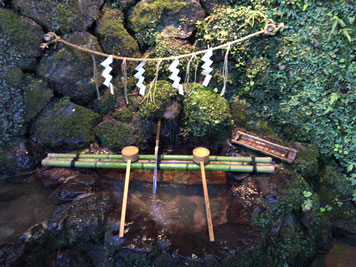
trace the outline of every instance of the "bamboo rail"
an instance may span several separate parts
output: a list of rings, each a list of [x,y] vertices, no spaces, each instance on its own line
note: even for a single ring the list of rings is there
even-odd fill
[[[69,154],[53,153],[49,153],[47,158],[56,158],[71,159],[75,158],[84,159],[123,159],[123,156],[119,154],[112,154],[108,155],[104,154]],[[220,156],[209,156],[209,161],[215,161],[238,162],[243,162],[252,163],[252,157],[242,157]],[[178,160],[193,161],[193,155],[161,155],[161,160]],[[255,163],[272,163],[272,157],[255,157]],[[155,155],[139,155],[139,160],[155,160]]]
[[[74,161],[69,159],[65,160],[60,160],[47,158],[42,161],[42,166],[61,167],[67,167],[90,168],[105,168],[126,169],[127,164],[124,162],[115,162],[93,161]],[[239,172],[253,172],[254,167],[251,165],[222,164],[209,164],[209,163],[205,165],[206,171],[216,171]],[[159,169],[164,170],[176,170],[199,171],[200,169],[200,165],[193,163],[188,164],[186,163],[159,163]],[[131,164],[131,169],[145,169],[154,170],[155,166],[155,163],[142,163],[136,162]],[[272,173],[275,171],[275,167],[272,165],[256,165],[256,172],[267,173]]]

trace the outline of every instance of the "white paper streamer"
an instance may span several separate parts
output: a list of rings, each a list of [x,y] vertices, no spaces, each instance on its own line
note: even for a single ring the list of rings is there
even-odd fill
[[[145,69],[143,68],[146,63],[146,61],[143,61],[134,69],[138,72],[133,76],[138,79],[138,81],[136,85],[140,89],[139,93],[143,96],[145,93],[146,87],[143,83],[145,78],[143,75],[143,74],[145,71]]]
[[[103,72],[102,71],[102,75],[105,79],[105,80],[103,84],[108,87],[110,88],[110,93],[114,95],[114,92],[113,85],[111,82],[111,81],[113,77],[110,73],[112,71],[112,67],[108,66],[113,63],[113,56],[110,56],[104,61],[100,64],[105,68]]]
[[[179,84],[179,83],[181,79],[178,75],[178,74],[180,71],[177,67],[179,64],[179,60],[176,58],[172,63],[169,68],[169,70],[173,73],[168,77],[173,81],[173,85],[172,86],[177,89],[178,89],[179,94],[184,95],[183,86],[184,85]]]
[[[202,60],[204,63],[202,66],[203,71],[202,73],[205,77],[205,78],[202,84],[206,87],[209,83],[212,77],[213,76],[209,74],[214,70],[209,66],[211,66],[213,62],[210,58],[213,54],[212,48],[211,50],[210,48],[202,58]]]

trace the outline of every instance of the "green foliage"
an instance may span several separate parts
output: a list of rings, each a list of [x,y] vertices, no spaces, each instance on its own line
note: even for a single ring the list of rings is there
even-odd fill
[[[205,46],[209,44],[216,45],[232,40],[261,29],[266,22],[267,18],[279,23],[283,22],[290,27],[273,37],[255,38],[232,49],[230,58],[235,62],[235,68],[230,70],[234,87],[227,90],[229,96],[239,95],[241,99],[245,99],[251,106],[254,114],[265,118],[272,122],[283,137],[288,140],[295,140],[316,144],[324,156],[336,158],[344,168],[355,166],[356,158],[355,126],[356,115],[354,107],[356,102],[355,79],[356,64],[352,52],[352,41],[347,36],[353,36],[354,30],[351,26],[354,22],[355,10],[352,5],[345,2],[304,0],[306,1],[276,0],[267,0],[256,3],[250,1],[243,2],[248,6],[230,7],[216,10],[208,19],[200,22],[198,26],[199,44]],[[252,19],[247,20],[251,9],[260,11],[252,16],[257,16],[252,27]]]
[[[198,138],[217,134],[218,136],[223,132],[227,132],[226,128],[230,123],[230,119],[231,117],[228,102],[225,98],[199,84],[192,84],[195,88],[191,95],[185,97],[184,101],[185,123],[186,126],[185,131],[186,136],[198,137]]]
[[[169,100],[174,98],[177,94],[177,89],[173,88],[171,83],[167,81],[157,81],[157,85],[155,89],[153,85],[152,91],[155,91],[155,94],[154,101],[145,101],[140,107],[140,114],[143,118],[154,119],[161,118],[165,111],[166,105],[168,104]],[[149,97],[148,95],[150,90],[146,90],[146,94],[145,97]]]
[[[320,242],[321,226],[321,214],[319,201],[317,195],[312,190],[302,177],[298,176],[293,186],[289,190],[287,195],[275,204],[271,206],[263,213],[256,217],[256,222],[263,228],[262,251],[261,256],[264,262],[271,266],[283,266],[287,264],[295,265],[297,262],[302,263],[311,258],[317,250],[317,246]],[[303,218],[308,218],[308,224],[304,223]]]

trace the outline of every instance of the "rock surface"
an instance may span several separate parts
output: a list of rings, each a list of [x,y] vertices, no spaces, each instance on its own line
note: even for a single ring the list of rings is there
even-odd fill
[[[60,147],[70,149],[88,147],[91,142],[94,141],[94,135],[92,128],[99,117],[99,115],[81,106],[75,104],[63,98],[61,101],[54,103],[46,108],[38,117],[32,126],[32,138],[38,141],[46,147],[55,148]]]
[[[37,63],[35,59],[41,55],[40,45],[44,33],[39,25],[33,21],[27,18],[19,16],[12,12],[6,9],[0,8],[0,60],[0,65],[1,69],[4,67],[17,66],[23,69],[35,70]]]
[[[99,16],[99,9],[105,1],[103,0],[78,0],[62,1],[46,0],[42,1],[30,0],[12,0],[11,2],[14,7],[21,11],[22,14],[33,19],[44,26],[50,31],[64,32],[71,31],[85,31],[92,25]]]
[[[81,104],[86,104],[91,101],[96,90],[94,81],[92,83],[93,73],[93,62],[90,54],[78,51],[63,45],[59,45],[54,53],[42,58],[38,70],[38,74],[52,82],[55,86],[55,90],[61,95],[68,96],[75,101]],[[97,38],[86,32],[75,32],[64,37],[68,41],[84,47],[98,51],[101,51]]]
[[[154,33],[160,33],[164,37],[174,37],[184,39],[189,38],[195,29],[195,23],[199,20],[203,18],[205,14],[199,2],[195,0],[173,1],[168,1],[156,0],[152,1],[144,0],[140,0],[133,8],[129,20],[129,25],[132,30],[137,33],[135,35],[141,45],[152,45],[155,41]]]

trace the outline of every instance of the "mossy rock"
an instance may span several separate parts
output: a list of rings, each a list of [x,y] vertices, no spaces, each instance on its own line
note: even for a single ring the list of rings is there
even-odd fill
[[[133,119],[133,112],[131,108],[129,107],[125,107],[118,110],[115,110],[115,111],[112,116],[119,121],[122,122],[130,123]]]
[[[231,121],[230,109],[226,99],[213,91],[206,88],[199,84],[190,84],[191,87],[195,88],[191,95],[186,97],[184,100],[185,124],[186,126],[185,131],[185,135],[199,138],[211,136],[222,136],[224,132],[228,134]],[[224,135],[225,139],[228,136]]]
[[[40,26],[32,20],[19,16],[7,9],[0,8],[0,67],[9,66],[17,66],[23,69],[29,69],[33,70],[36,68],[37,62],[36,58],[40,56],[41,54],[40,44],[42,43],[43,34],[44,34]]]
[[[73,103],[67,99],[61,99],[60,101],[50,105],[44,110],[40,114],[36,119],[32,127],[31,131],[33,139],[38,141],[45,146],[50,148],[63,150],[84,148],[89,146],[94,140],[94,135],[92,128],[99,118],[98,114],[88,109]]]
[[[6,72],[5,73],[5,80],[8,85],[12,87],[20,87],[23,81],[24,74],[20,68],[16,67],[11,67],[13,68],[8,68]]]
[[[304,177],[307,178],[312,178],[316,176],[319,171],[319,150],[316,146],[311,144],[294,142],[294,143],[289,144],[293,147],[296,148],[298,152],[295,161],[293,165],[296,171]]]
[[[31,170],[38,166],[40,162],[44,155],[44,151],[35,143],[31,141],[24,138],[19,138],[15,137],[17,138],[12,138],[11,142],[8,142],[6,147],[0,148],[0,174],[12,174],[23,173]]]
[[[247,102],[236,97],[237,98],[234,98],[230,105],[231,115],[233,122],[238,125],[244,127],[246,127],[249,120],[251,119],[250,108],[249,104]]]
[[[22,14],[33,19],[46,27],[50,31],[62,32],[73,31],[85,31],[99,18],[99,10],[105,0],[84,0],[80,1],[76,0],[63,1],[45,0],[41,1],[33,0],[12,0],[11,2],[12,6],[20,10]]]
[[[38,70],[38,74],[54,83],[56,91],[64,96],[68,96],[75,101],[81,104],[86,104],[93,99],[96,89],[93,79],[93,64],[92,57],[90,54],[82,52],[66,46],[59,45],[57,50],[51,55],[42,58]],[[86,32],[75,32],[65,37],[68,41],[87,48],[98,51],[102,51],[96,37]],[[100,74],[98,73],[98,79]]]
[[[23,75],[21,70],[17,68],[10,68],[2,72],[0,67],[0,134],[0,147],[7,147],[11,141],[13,137],[20,136],[25,134],[26,128],[23,116],[24,114],[24,102],[21,89],[21,85],[23,81]],[[7,83],[8,80],[11,83],[17,86],[12,86]],[[11,75],[15,72],[15,76]]]
[[[53,91],[47,87],[47,83],[42,79],[36,77],[32,75],[26,75],[25,78],[23,87],[24,107],[24,119],[27,123],[34,119],[39,113],[53,97]]]
[[[344,174],[340,172],[340,170],[335,166],[328,165],[323,168],[319,173],[320,181],[320,195],[323,200],[330,203],[336,198],[341,198],[343,199],[350,198],[352,194],[352,187],[350,182]]]
[[[99,41],[104,51],[109,54],[120,54],[120,56],[138,57],[140,56],[139,49],[138,45],[134,38],[128,33],[124,26],[124,16],[120,10],[116,9],[111,9],[107,8],[103,10],[104,14],[100,19],[97,26],[96,31],[99,37]]]
[[[156,0],[141,0],[132,9],[129,19],[129,26],[135,33],[136,38],[141,45],[153,45],[155,42],[155,35],[160,33],[165,37],[174,37],[182,39],[186,39],[189,38],[195,29],[195,23],[204,17],[205,13],[198,1],[190,0],[179,1],[175,0],[174,1]]]
[[[102,115],[104,115],[115,109],[118,103],[118,95],[116,94],[112,95],[109,90],[110,89],[106,88],[103,94],[101,92],[100,100],[97,99],[93,100],[93,104],[92,104],[94,111]]]
[[[140,140],[140,136],[132,125],[126,123],[122,123],[114,120],[106,121],[101,123],[95,128],[95,132],[101,143],[105,147],[111,150],[111,151],[119,153],[125,146],[132,145],[138,145]]]
[[[164,113],[169,102],[169,101],[177,96],[177,89],[173,88],[171,83],[167,81],[157,81],[156,89],[151,89],[156,92],[154,97],[154,101],[149,100],[148,94],[148,90],[146,90],[146,94],[147,100],[145,100],[145,102],[141,104],[140,109],[140,114],[143,118],[152,119],[157,119],[161,118]]]

